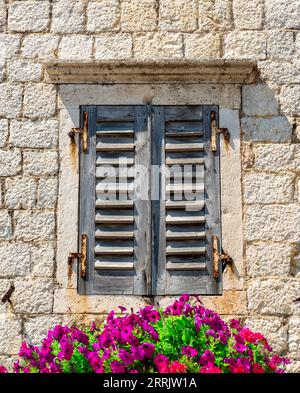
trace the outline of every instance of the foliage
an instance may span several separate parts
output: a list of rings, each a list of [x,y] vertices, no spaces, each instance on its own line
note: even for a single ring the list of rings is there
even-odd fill
[[[241,327],[237,320],[231,320],[228,326],[217,313],[204,307],[198,297],[192,305],[188,295],[183,295],[166,309],[156,309],[152,306],[147,306],[134,313],[129,313],[124,307],[119,306],[120,312],[111,311],[104,324],[98,326],[94,323],[88,328],[81,329],[76,326],[71,327],[58,325],[50,330],[40,346],[35,346],[23,341],[19,353],[20,360],[14,363],[13,372],[20,373],[138,373],[144,372],[157,373],[187,373],[191,372],[214,373],[282,373],[289,360],[274,354],[263,334],[253,332],[246,327]],[[8,371],[0,365],[0,373]]]

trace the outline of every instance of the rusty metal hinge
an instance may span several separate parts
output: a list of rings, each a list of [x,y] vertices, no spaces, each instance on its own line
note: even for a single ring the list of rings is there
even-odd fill
[[[222,271],[223,273],[224,271],[227,266],[228,265],[232,265],[233,263],[233,259],[226,253],[222,251],[220,254],[219,250],[220,246],[219,244],[219,240],[217,236],[212,236],[212,240],[213,258],[213,277],[217,279],[218,279],[220,275],[219,268],[219,263],[221,259]]]
[[[82,148],[83,152],[87,152],[88,148],[88,112],[83,112],[83,127],[81,128],[72,128],[70,132],[69,133],[69,137],[73,139],[74,139],[76,133],[81,135],[82,137]]]
[[[211,112],[210,114],[211,128],[211,150],[214,151],[212,152],[217,151],[217,134],[221,134],[223,135],[226,142],[229,142],[230,140],[230,133],[228,129],[229,128],[218,128],[216,124],[216,114],[215,112]]]
[[[15,289],[15,288],[14,284],[11,284],[9,288],[4,295],[1,300],[2,303],[5,303],[10,301],[11,296]]]
[[[71,265],[74,261],[76,259],[80,261],[80,275],[82,279],[86,279],[87,267],[87,246],[88,238],[87,234],[82,234],[81,237],[81,252],[79,253],[69,253],[68,258],[68,264]]]

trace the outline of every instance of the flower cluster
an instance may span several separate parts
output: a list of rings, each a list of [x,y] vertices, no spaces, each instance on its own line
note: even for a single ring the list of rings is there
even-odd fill
[[[17,373],[69,373],[73,372],[116,373],[140,373],[144,372],[173,373],[282,373],[289,360],[285,358],[275,355],[264,336],[241,326],[237,320],[231,320],[228,326],[217,313],[204,307],[198,297],[193,304],[187,295],[183,295],[164,310],[148,306],[141,309],[136,313],[128,311],[120,305],[119,312],[111,311],[102,325],[98,326],[94,323],[88,328],[81,329],[75,326],[70,327],[58,325],[49,331],[39,347],[23,342],[19,352],[20,360],[14,363],[13,371]],[[0,374],[8,371],[0,365]]]

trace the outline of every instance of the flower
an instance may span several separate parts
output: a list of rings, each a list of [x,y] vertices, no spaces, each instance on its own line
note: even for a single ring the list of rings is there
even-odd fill
[[[208,364],[204,366],[200,369],[200,373],[222,373],[222,372],[221,368],[220,368],[216,366],[211,362],[208,362]]]
[[[139,347],[144,358],[152,358],[152,356],[155,350],[154,344],[146,342],[145,342]]]
[[[124,365],[122,365],[119,361],[115,360],[113,360],[110,365],[111,369],[113,373],[125,373],[125,369]]]
[[[209,363],[214,363],[215,361],[215,357],[213,353],[209,350],[205,350],[202,355],[201,355],[199,359],[199,363],[202,365],[207,365]]]
[[[252,372],[255,373],[265,373],[265,372],[264,368],[260,365],[256,363],[253,365]]]
[[[125,365],[129,365],[133,363],[134,360],[132,355],[125,350],[124,349],[120,349],[119,356],[122,361]]]
[[[230,326],[231,328],[236,330],[240,330],[241,328],[239,321],[235,319],[232,319],[230,322]]]
[[[0,374],[8,373],[8,371],[4,366],[0,365]]]
[[[187,367],[187,366],[177,361],[174,361],[174,362],[170,364],[170,373],[186,373]]]
[[[198,355],[198,350],[191,346],[183,346],[182,349],[182,354],[190,357],[193,357]]]

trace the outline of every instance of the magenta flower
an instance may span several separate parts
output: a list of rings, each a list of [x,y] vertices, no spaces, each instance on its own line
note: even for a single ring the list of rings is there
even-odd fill
[[[129,365],[133,363],[134,360],[132,355],[125,350],[124,349],[120,349],[119,356],[122,361],[125,365]]]
[[[146,358],[151,359],[155,350],[154,344],[145,342],[139,347],[141,351],[141,354],[142,352],[144,358]]]
[[[198,350],[191,346],[183,346],[182,349],[182,354],[190,357],[193,357],[198,355]]]
[[[8,373],[8,371],[4,366],[0,365],[0,374]]]
[[[122,365],[119,361],[115,360],[113,360],[110,365],[111,369],[113,373],[125,373],[125,369],[124,365]]]
[[[72,344],[65,338],[63,338],[62,340],[61,338],[60,345],[61,351],[58,355],[59,358],[61,359],[70,360],[73,354],[74,349]]]

